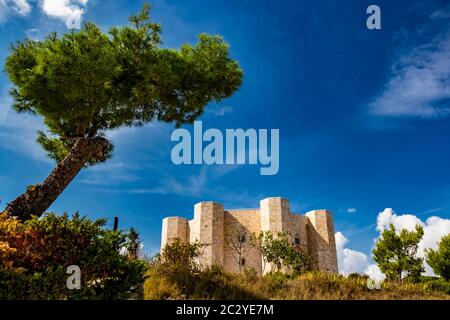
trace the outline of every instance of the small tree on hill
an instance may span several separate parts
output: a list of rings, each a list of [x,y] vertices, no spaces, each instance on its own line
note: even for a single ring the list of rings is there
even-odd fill
[[[284,267],[290,271],[301,272],[312,268],[312,258],[305,253],[299,248],[290,243],[288,234],[282,232],[278,232],[274,235],[271,231],[265,231],[258,234],[253,234],[251,238],[251,244],[260,251],[263,258],[263,270],[265,270],[266,263],[271,263],[271,271],[281,271]]]
[[[6,206],[6,213],[26,221],[33,215],[40,216],[57,198],[83,167],[106,161],[112,155],[113,145],[105,136],[105,131],[127,126],[141,126],[154,120],[180,125],[193,122],[210,102],[219,101],[232,95],[240,86],[243,74],[237,62],[229,57],[228,46],[220,36],[200,35],[198,43],[193,46],[185,44],[178,50],[161,47],[161,26],[150,21],[148,4],[140,13],[129,18],[132,26],[114,27],[105,33],[93,23],[86,23],[79,32],[70,32],[59,37],[54,32],[43,41],[27,40],[14,44],[6,61],[5,70],[14,87],[11,91],[15,101],[14,108],[18,113],[27,112],[41,116],[50,133],[39,132],[37,140],[50,157],[57,161],[57,165],[42,183],[28,187],[27,191]]]
[[[391,224],[389,229],[384,230],[373,251],[373,258],[382,272],[385,274],[388,279],[401,281],[403,276],[415,278],[419,277],[422,272],[424,272],[423,259],[416,256],[419,242],[421,241],[424,233],[423,229],[420,225],[416,225],[415,231],[409,231],[403,228],[398,234],[396,231],[394,225]]]
[[[436,274],[440,276],[446,280],[450,280],[450,233],[441,239],[438,245],[438,249],[436,250],[430,249],[426,251],[426,260],[428,264],[433,270]]]
[[[139,237],[139,233],[132,227],[131,226],[128,236],[129,240],[125,247],[129,258],[134,259],[139,259],[141,254],[141,248],[142,244]]]
[[[201,245],[197,242],[192,243],[188,243],[182,242],[178,237],[171,243],[166,245],[163,249],[161,253],[156,256],[156,260],[157,264],[161,265],[164,270],[172,269],[178,271],[183,270],[189,273],[192,272],[197,272],[200,268],[198,260],[201,255]]]

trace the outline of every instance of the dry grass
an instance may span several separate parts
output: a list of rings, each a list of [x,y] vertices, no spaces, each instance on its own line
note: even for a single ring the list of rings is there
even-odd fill
[[[450,299],[450,295],[438,292],[436,288],[428,283],[406,283],[384,282],[381,289],[368,289],[366,277],[347,277],[317,272],[306,273],[299,275],[291,275],[277,274],[267,275],[261,278],[248,271],[239,275],[226,273],[216,266],[203,271],[186,275],[170,274],[157,268],[150,268],[149,276],[145,284],[145,299],[241,299],[245,300],[252,299],[321,300],[351,300],[418,299]]]

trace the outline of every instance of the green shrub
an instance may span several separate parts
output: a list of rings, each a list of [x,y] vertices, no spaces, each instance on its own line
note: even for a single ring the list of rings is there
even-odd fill
[[[422,279],[421,283],[422,283],[425,290],[439,292],[450,295],[450,281],[446,281],[445,279],[436,277],[427,277],[423,279]]]
[[[369,277],[367,275],[363,275],[355,272],[356,273],[351,273],[347,275],[347,278],[350,279],[364,279],[366,282]]]
[[[55,214],[48,214],[40,218],[34,218],[22,224],[18,221],[4,215],[0,216],[0,299],[126,299],[130,297],[136,292],[138,287],[145,279],[146,262],[132,258],[128,255],[120,254],[121,249],[130,247],[130,242],[137,239],[129,239],[127,233],[105,229],[106,220],[102,219],[92,221],[77,214],[70,217],[66,214],[59,216]],[[65,272],[70,265],[77,265],[81,272],[81,289],[67,289],[67,280],[70,275]]]

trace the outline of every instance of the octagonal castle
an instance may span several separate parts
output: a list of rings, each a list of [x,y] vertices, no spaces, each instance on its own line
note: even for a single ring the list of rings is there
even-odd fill
[[[191,221],[182,217],[167,217],[163,219],[161,249],[177,238],[184,242],[193,242],[197,240],[202,246],[202,251],[199,262],[204,265],[218,264],[223,266],[224,270],[230,272],[238,272],[240,268],[236,256],[236,252],[225,235],[233,234],[233,230],[244,230],[249,235],[253,233],[257,234],[261,231],[284,232],[288,234],[293,245],[298,246],[313,258],[315,266],[318,270],[334,273],[338,272],[336,248],[332,212],[327,210],[316,210],[310,211],[303,215],[291,213],[288,200],[280,197],[272,197],[260,200],[260,208],[252,209],[224,209],[223,205],[215,202],[199,202],[194,207],[194,217]],[[270,271],[270,265],[266,264],[263,269],[262,257],[259,251],[250,245],[248,239],[242,242],[241,266],[254,269],[260,274]]]

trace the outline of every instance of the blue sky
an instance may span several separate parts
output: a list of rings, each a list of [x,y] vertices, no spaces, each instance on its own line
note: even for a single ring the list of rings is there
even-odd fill
[[[260,199],[270,196],[282,196],[290,199],[292,210],[298,213],[325,208],[334,212],[336,230],[344,234],[351,249],[368,255],[378,234],[379,214],[386,208],[392,208],[401,215],[411,214],[424,221],[431,216],[450,219],[450,125],[450,1],[263,1],[152,1],[152,18],[162,24],[164,46],[177,48],[185,42],[195,43],[197,33],[221,34],[230,43],[232,56],[239,61],[245,73],[244,83],[235,95],[219,104],[210,106],[201,118],[204,128],[251,128],[280,129],[280,170],[276,176],[261,176],[257,166],[208,166],[204,165],[174,166],[170,158],[172,125],[153,123],[143,128],[124,128],[107,134],[116,146],[114,157],[106,164],[82,171],[50,209],[58,213],[78,211],[91,217],[120,217],[120,228],[134,226],[140,231],[146,252],[152,253],[160,246],[161,218],[171,214],[192,218],[194,204],[205,199],[223,203],[228,208],[258,207]],[[71,3],[84,10],[82,19],[94,21],[106,30],[109,26],[125,24],[129,15],[139,10],[144,1],[56,0],[61,7],[52,8],[45,0],[0,0],[0,62],[7,56],[9,43],[30,37],[38,40],[51,31],[65,32],[64,7]],[[28,186],[43,180],[54,165],[35,142],[35,132],[43,126],[39,118],[15,114],[10,108],[9,83],[3,71],[0,78],[0,210]],[[371,3],[381,7],[382,30],[366,29],[366,9]]]

